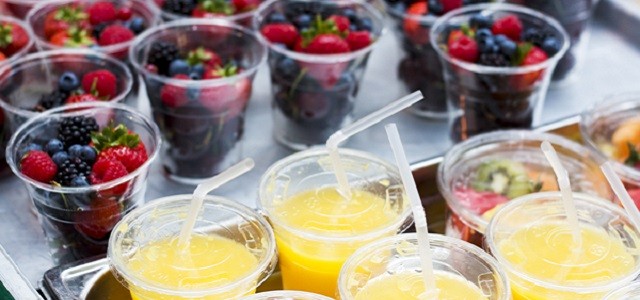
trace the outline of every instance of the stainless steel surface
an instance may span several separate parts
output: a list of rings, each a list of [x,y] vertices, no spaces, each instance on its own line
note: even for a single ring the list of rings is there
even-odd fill
[[[542,121],[546,123],[576,114],[608,94],[637,90],[637,80],[640,76],[640,50],[618,33],[616,24],[596,13],[596,20],[591,24],[592,36],[589,44],[586,61],[577,80],[550,90],[545,105]],[[52,265],[42,232],[35,216],[30,210],[29,199],[24,186],[14,176],[0,181],[0,192],[3,197],[0,201],[0,243],[34,286]],[[244,142],[245,156],[256,159],[256,168],[250,173],[218,190],[216,194],[225,195],[247,205],[255,206],[259,178],[271,163],[292,153],[272,140],[271,128],[270,87],[267,68],[259,70],[253,97],[248,110]],[[355,115],[362,116],[405,94],[400,84],[396,79],[396,65],[401,56],[399,46],[392,32],[388,31],[387,35],[382,38],[379,46],[372,54],[367,72],[360,90]],[[409,160],[415,162],[442,154],[451,146],[448,136],[446,121],[421,119],[407,112],[403,112],[387,120],[397,123],[403,139]],[[392,156],[381,124],[352,138],[345,146],[369,151],[392,162]],[[169,195],[192,192],[193,187],[184,186],[168,181],[162,174],[161,161],[156,161],[153,166],[146,198],[150,200]],[[615,1],[607,0],[603,3]]]

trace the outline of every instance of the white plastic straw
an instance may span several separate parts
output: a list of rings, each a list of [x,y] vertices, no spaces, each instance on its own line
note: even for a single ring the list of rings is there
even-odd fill
[[[631,197],[628,193],[621,180],[617,175],[609,162],[606,162],[600,166],[611,187],[613,191],[621,201],[627,213],[632,221],[636,227],[640,228],[640,211]]]
[[[326,142],[326,146],[329,152],[329,155],[338,184],[338,191],[345,197],[350,198],[351,191],[347,176],[340,162],[340,157],[338,151],[338,145],[350,137],[378,123],[388,117],[395,114],[422,99],[423,95],[419,90],[411,94],[394,101],[382,108],[354,122],[331,135]]]
[[[578,219],[577,212],[573,198],[573,193],[571,188],[568,174],[566,170],[563,166],[553,146],[547,141],[541,143],[541,148],[546,158],[552,167],[557,177],[559,187],[562,195],[562,199],[567,219],[572,230],[573,240],[576,246],[574,249],[581,249],[582,241]]]
[[[396,125],[394,123],[384,126],[397,163],[402,181],[407,195],[410,201],[414,219],[418,240],[419,253],[422,270],[423,279],[425,286],[425,293],[430,300],[436,298],[439,292],[436,286],[433,265],[432,253],[428,235],[428,225],[426,217],[415,182],[412,175],[411,169],[406,157]]]
[[[215,189],[228,182],[251,170],[255,165],[254,161],[250,158],[247,158],[235,165],[230,167],[218,175],[211,178],[199,184],[194,191],[188,215],[186,220],[181,229],[179,237],[179,247],[185,247],[188,243],[198,215],[203,204],[204,199],[206,195]]]

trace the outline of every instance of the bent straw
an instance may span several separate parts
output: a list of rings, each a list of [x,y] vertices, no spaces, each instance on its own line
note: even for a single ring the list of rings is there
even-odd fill
[[[600,166],[613,191],[621,201],[625,209],[631,220],[636,227],[640,228],[640,211],[631,197],[628,193],[621,180],[614,171],[612,166],[610,162],[606,162]]]

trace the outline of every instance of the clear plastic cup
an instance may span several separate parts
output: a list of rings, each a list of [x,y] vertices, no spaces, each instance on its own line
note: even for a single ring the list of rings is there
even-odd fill
[[[39,0],[0,0],[0,3],[4,4],[4,6],[11,14],[17,18],[24,19],[28,13],[30,9],[41,1]]]
[[[269,16],[275,12],[293,16],[301,9],[327,17],[331,13],[351,8],[358,17],[370,19],[372,26],[373,43],[367,47],[357,51],[339,54],[312,54],[290,51],[279,45],[273,44],[260,34],[263,41],[269,48],[269,64],[272,81],[274,133],[276,140],[291,149],[302,150],[311,146],[324,143],[330,135],[351,122],[356,98],[365,70],[369,55],[384,32],[384,20],[379,10],[364,2],[356,0],[316,0],[312,1],[300,0],[271,0],[263,4],[258,11],[254,20],[254,27],[258,30],[266,24]]]
[[[240,300],[329,300],[334,299],[328,297],[316,294],[306,292],[298,291],[278,291],[264,292],[243,298]]]
[[[257,7],[255,9],[248,11],[244,11],[239,13],[235,13],[231,15],[217,15],[214,17],[209,17],[206,19],[211,19],[222,20],[234,23],[248,28],[252,28],[252,20],[255,14]],[[190,15],[184,15],[173,12],[166,10],[164,6],[165,0],[149,0],[150,4],[155,6],[161,13],[162,19],[166,22],[174,21],[179,19],[194,18]],[[264,0],[259,0],[260,3],[264,2]]]
[[[352,255],[344,265],[341,271],[339,281],[339,295],[341,300],[362,299],[370,299],[371,293],[364,297],[357,295],[373,282],[388,280],[396,276],[404,276],[397,287],[388,286],[388,292],[398,294],[402,291],[407,292],[416,285],[423,285],[417,237],[414,233],[385,238],[362,247]],[[434,273],[440,278],[455,278],[459,280],[461,285],[454,285],[459,290],[475,290],[481,293],[487,300],[504,300],[511,299],[511,293],[507,276],[501,269],[495,259],[478,247],[460,240],[436,234],[429,235],[433,260]],[[440,297],[447,293],[451,297],[444,297],[441,299],[453,299],[453,291],[440,290]],[[470,295],[465,295],[467,299],[477,299]],[[415,299],[420,299],[419,295],[415,295]],[[469,286],[464,286],[465,280]],[[440,289],[444,285],[438,285]]]
[[[522,5],[526,7],[540,11],[556,19],[564,28],[568,34],[571,44],[568,50],[558,63],[552,77],[552,81],[557,82],[561,82],[569,80],[577,74],[584,60],[583,58],[585,54],[590,33],[588,29],[588,25],[595,7],[599,0],[508,0],[505,2]]]
[[[55,264],[62,264],[97,255],[106,253],[109,236],[116,223],[129,211],[144,202],[144,195],[149,167],[158,154],[161,140],[157,126],[146,117],[132,108],[121,104],[102,102],[90,102],[73,105],[73,109],[63,107],[53,109],[32,118],[20,127],[12,137],[6,150],[7,161],[15,175],[25,183],[30,197],[37,210],[37,215],[46,237]],[[148,160],[127,175],[107,182],[81,187],[65,187],[36,181],[21,173],[20,164],[24,150],[32,143],[43,144],[50,139],[57,137],[58,131],[57,125],[65,118],[76,116],[93,116],[100,128],[113,124],[124,124],[131,131],[137,133],[147,149]]]
[[[603,300],[636,300],[640,299],[640,282],[635,282],[612,292],[604,296]]]
[[[495,214],[487,228],[486,243],[488,249],[505,271],[509,279],[514,299],[601,299],[608,292],[630,284],[640,273],[640,232],[623,209],[603,199],[586,194],[574,193],[573,197],[577,213],[582,238],[581,247],[572,241],[572,230],[569,226],[560,192],[547,192],[527,195],[510,202]]]
[[[587,146],[595,151],[599,157],[612,163],[614,169],[618,176],[622,179],[625,186],[637,205],[640,204],[640,165],[635,165],[630,158],[629,142],[637,149],[640,144],[640,92],[626,93],[610,96],[588,109],[581,115],[580,128],[581,135]]]
[[[510,4],[481,4],[454,10],[438,19],[431,29],[431,43],[438,53],[443,63],[443,71],[446,87],[451,138],[455,141],[460,141],[480,133],[501,129],[520,128],[529,128],[538,124],[552,73],[558,61],[570,46],[567,34],[562,27],[555,19],[530,9]],[[543,62],[531,65],[512,67],[495,67],[466,62],[450,57],[445,49],[450,29],[469,23],[470,18],[479,13],[495,17],[514,15],[520,19],[525,29],[534,25],[556,36],[561,46],[558,52]]]
[[[26,122],[30,118],[40,114],[35,109],[41,97],[51,93],[57,89],[59,77],[66,71],[71,71],[80,76],[85,73],[99,69],[106,69],[112,72],[117,78],[117,94],[108,102],[128,102],[132,97],[132,75],[127,66],[123,63],[105,54],[86,49],[60,49],[60,50],[37,52],[20,58],[5,66],[0,66],[0,112],[2,131],[0,135],[0,147],[6,148],[9,139],[19,126]],[[0,164],[0,174],[9,174],[8,169],[3,158]],[[0,153],[0,159],[4,157],[4,153]]]
[[[65,48],[65,47],[53,44],[49,40],[45,33],[45,25],[48,15],[60,7],[71,5],[77,5],[81,7],[89,7],[92,3],[104,0],[48,0],[39,2],[29,13],[26,18],[35,35],[36,45],[42,50]],[[131,9],[133,16],[138,16],[144,19],[146,28],[150,28],[156,26],[160,21],[159,12],[154,5],[149,5],[148,0],[107,0],[113,3],[116,9],[127,6]],[[98,46],[100,45],[91,46],[94,50],[106,53],[115,57],[121,60],[126,60],[129,47],[131,47],[133,40],[106,46]]]
[[[144,270],[132,268],[138,255],[144,255],[146,247],[154,247],[152,243],[164,240],[176,240],[190,208],[193,195],[176,195],[155,200],[131,212],[116,225],[114,233],[109,242],[108,256],[112,272],[131,292],[133,298],[138,300],[187,299],[204,299],[211,300],[235,299],[255,293],[255,289],[272,273],[277,261],[276,248],[273,232],[267,221],[253,210],[232,200],[216,196],[206,196],[195,225],[193,234],[204,237],[211,236],[229,240],[243,249],[221,253],[215,246],[200,248],[200,252],[190,252],[199,255],[224,255],[224,259],[209,265],[205,265],[195,259],[202,256],[183,256],[192,260],[194,267],[186,267],[184,263],[169,260],[155,261],[149,256],[142,257],[148,260],[148,264],[163,264],[166,270],[158,276],[173,276],[166,272],[178,272],[185,274],[182,282],[163,283],[154,278],[149,278]],[[225,260],[234,258],[233,252],[241,252],[255,257],[256,264],[245,274],[229,282],[215,282],[233,272],[222,268],[219,264],[225,264]],[[206,272],[213,269],[219,272],[216,277],[200,277],[199,271]],[[247,268],[244,266],[226,264],[226,267]],[[166,244],[162,247],[156,246],[159,251],[167,251]]]
[[[254,33],[240,26],[217,20],[199,19],[177,20],[160,26],[147,31],[137,38],[130,52],[130,59],[135,69],[144,79],[154,118],[160,127],[166,142],[162,159],[165,170],[172,179],[183,183],[194,184],[221,172],[241,160],[246,107],[251,96],[253,80],[257,70],[266,58],[266,50]],[[150,47],[158,41],[175,43],[182,54],[200,47],[215,51],[225,61],[235,60],[241,70],[237,75],[215,79],[197,80],[169,78],[149,71],[146,67]],[[178,95],[183,103],[176,104],[163,101],[163,91],[184,92],[184,95]]]
[[[29,51],[33,50],[35,42],[33,34],[28,24],[21,20],[10,16],[4,16],[0,15],[0,26],[8,23],[17,25],[25,31],[28,36],[28,41],[26,45],[25,45],[10,56],[6,53],[2,53],[5,55],[5,59],[2,61],[0,61],[0,67],[11,63],[29,53]],[[4,49],[0,47],[0,53]]]
[[[604,176],[599,167],[603,160],[595,153],[589,149],[557,135],[520,130],[511,130],[482,134],[456,145],[448,151],[438,169],[437,181],[439,190],[447,202],[446,227],[445,231],[447,235],[481,246],[483,242],[486,227],[494,213],[506,203],[520,196],[540,191],[558,191],[555,174],[540,148],[541,143],[546,140],[553,145],[569,174],[573,190],[594,194],[610,201],[615,198]]]
[[[355,250],[369,242],[404,231],[412,220],[408,202],[404,197],[402,183],[396,167],[367,153],[348,149],[340,149],[341,161],[352,187],[352,197],[348,199],[341,198],[335,191],[337,184],[326,148],[320,148],[299,152],[277,162],[268,169],[261,179],[259,191],[259,207],[268,217],[274,229],[280,255],[280,265],[284,288],[312,292],[331,297],[336,296],[339,271],[342,265]],[[372,196],[368,198],[362,197],[365,193]],[[302,216],[296,221],[296,216]]]

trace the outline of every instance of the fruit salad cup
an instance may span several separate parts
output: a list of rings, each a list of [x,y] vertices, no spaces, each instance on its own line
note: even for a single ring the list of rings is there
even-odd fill
[[[9,139],[16,129],[28,119],[37,115],[41,112],[56,107],[79,102],[96,101],[122,102],[131,95],[132,83],[132,76],[127,66],[123,63],[105,54],[85,49],[62,49],[58,50],[40,52],[28,55],[0,68],[0,125],[2,133],[0,137],[0,146],[5,149]],[[9,174],[4,158],[4,153],[1,153],[0,173]]]
[[[84,258],[106,253],[109,237],[113,227],[127,212],[143,202],[149,166],[158,154],[160,143],[159,131],[156,125],[140,113],[122,104],[99,102],[93,102],[52,109],[31,119],[17,130],[6,149],[7,161],[12,170],[25,184],[35,207],[55,264],[62,264]]]
[[[589,147],[597,152],[601,158],[611,162],[617,174],[623,181],[628,191],[638,206],[640,205],[640,92],[615,95],[607,98],[582,114],[580,125],[580,131],[585,142]]]
[[[411,111],[418,115],[433,118],[448,118],[445,86],[442,71],[442,66],[439,55],[430,44],[430,28],[438,17],[454,9],[459,8],[463,5],[489,2],[489,0],[459,1],[439,0],[431,1],[421,0],[385,0],[388,14],[393,21],[404,54],[397,68],[398,78],[404,85],[407,92],[420,90],[426,98],[412,106]]]
[[[439,166],[437,180],[439,189],[447,202],[446,234],[481,246],[486,227],[493,214],[502,206],[514,198],[536,192],[558,190],[556,178],[540,147],[541,143],[546,140],[553,145],[569,174],[573,190],[591,193],[606,199],[613,199],[613,195],[605,178],[599,167],[603,161],[591,150],[567,139],[551,134],[520,130],[500,131],[479,135],[455,146],[446,154],[443,161]]]
[[[266,58],[266,49],[254,33],[240,26],[218,20],[190,19],[176,21],[153,28],[137,38],[130,52],[130,59],[135,69],[145,80],[153,115],[160,128],[166,142],[162,159],[165,170],[171,178],[186,183],[194,183],[219,173],[240,160],[242,152],[241,142],[244,131],[245,110],[251,96],[253,79],[258,68]]]
[[[0,16],[0,66],[8,64],[25,55],[31,50],[33,49],[34,41],[33,34],[26,23],[18,19],[8,16]]]
[[[273,101],[274,134],[277,140],[286,146],[298,150],[322,143],[333,133],[350,122],[360,84],[369,55],[383,32],[383,19],[379,11],[366,3],[354,0],[340,0],[336,1],[322,0],[307,1],[299,0],[272,0],[263,4],[257,14],[254,25],[269,48],[269,63],[271,74]]]
[[[522,5],[545,13],[559,21],[569,35],[571,44],[569,49],[560,60],[552,76],[552,80],[560,82],[566,79],[570,79],[580,66],[586,50],[589,36],[588,24],[598,0],[507,0],[506,2]],[[544,41],[544,33],[534,30],[527,33],[525,33],[532,42],[542,48]]]
[[[166,21],[173,21],[178,19],[191,18],[207,18],[224,20],[235,23],[250,28],[252,25],[252,20],[256,10],[263,0],[150,0],[151,4],[156,6],[161,12],[162,19]]]
[[[127,51],[133,39],[143,31],[159,23],[159,13],[155,6],[151,5],[145,0],[53,0],[51,1],[42,1],[30,11],[26,18],[35,35],[37,47],[44,49],[90,47],[123,60],[127,58]]]
[[[451,136],[454,141],[464,140],[473,135],[498,129],[517,128],[528,128],[538,123],[551,76],[556,64],[568,48],[569,42],[567,34],[558,22],[552,18],[527,8],[506,4],[481,4],[452,11],[436,21],[431,30],[431,44],[439,54],[443,64],[443,74],[445,79]],[[523,33],[533,28],[547,33],[542,48],[522,39]]]

